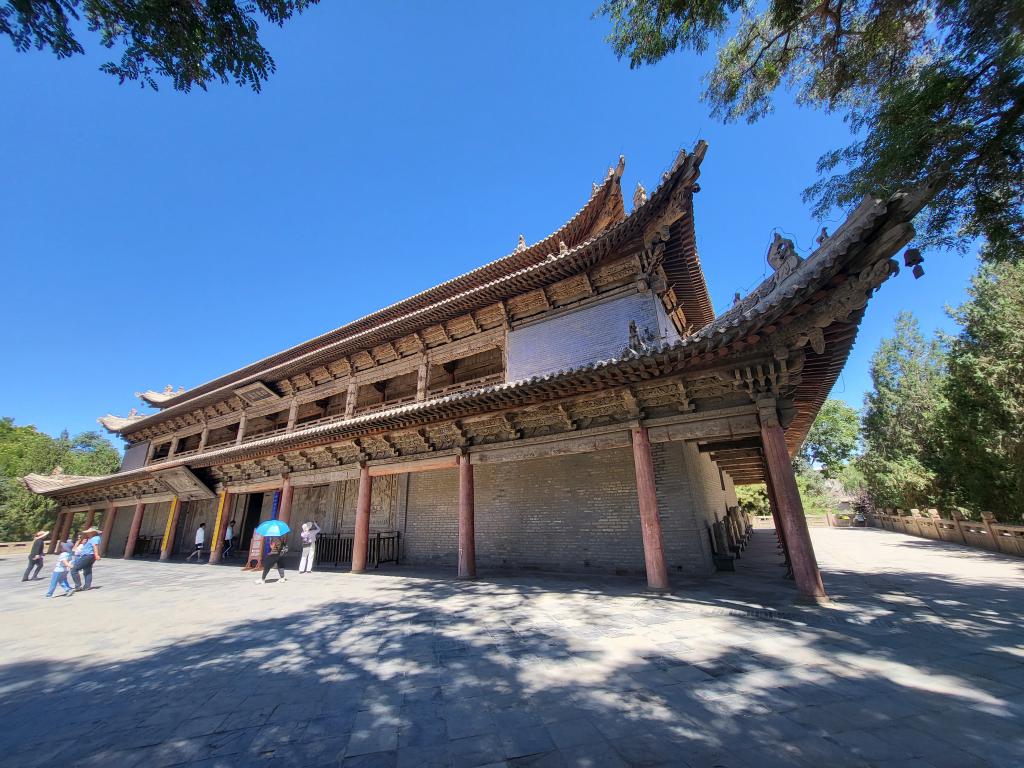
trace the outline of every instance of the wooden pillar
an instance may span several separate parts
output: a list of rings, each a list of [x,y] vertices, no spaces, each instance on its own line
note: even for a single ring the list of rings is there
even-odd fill
[[[360,467],[359,485],[353,544],[352,565],[351,573],[362,573],[366,566],[368,551],[370,512],[372,489],[372,478],[369,473],[369,469],[365,464]]]
[[[96,511],[93,509],[88,509],[83,530],[86,530],[93,526]]]
[[[76,513],[73,511],[68,511],[66,515],[61,532],[60,541],[62,544],[72,533],[74,518]]]
[[[169,559],[173,549],[175,532],[180,508],[180,504],[177,495],[172,497],[170,510],[167,523],[161,545],[160,560],[165,561]]]
[[[247,415],[245,411],[243,411],[240,418],[235,444],[241,444],[244,438],[247,424]]]
[[[173,457],[177,451],[178,447],[180,443],[180,439],[177,435],[171,438],[167,460]]]
[[[218,504],[214,527],[212,543],[208,562],[212,564],[220,562],[223,550],[223,532],[226,528],[226,523],[225,516],[230,515],[231,501],[231,494],[226,490],[221,492],[218,500]]]
[[[204,427],[200,435],[200,441],[196,452],[200,452],[204,451],[207,444],[210,430],[208,425],[204,425]]]
[[[473,465],[469,454],[465,454],[459,457],[459,506],[458,529],[458,579],[476,579],[475,538],[475,501]]]
[[[428,378],[428,372],[429,368],[428,364],[425,362],[418,367],[417,386],[416,400],[423,400],[426,398]]]
[[[353,416],[358,396],[358,385],[354,379],[349,381],[346,397],[344,416],[346,418]]]
[[[297,421],[298,405],[297,400],[292,400],[289,409],[288,420],[286,428],[286,432],[290,432],[294,430]]]
[[[657,502],[655,478],[651,449],[647,428],[643,427],[633,427],[631,431],[643,543],[648,586],[652,590],[667,591],[669,587]]]
[[[63,525],[64,511],[58,511],[56,515],[51,529],[49,545],[47,549],[47,554],[53,554],[56,552],[59,545],[60,537],[60,529]]]
[[[123,559],[131,559],[134,555],[138,537],[142,522],[146,504],[139,499],[136,504],[130,529],[124,552]]]
[[[765,483],[770,509],[779,543],[782,549],[784,560],[784,564],[787,570],[786,577],[792,579],[792,570],[790,554],[785,535],[779,514],[777,502],[770,475],[765,463]]]
[[[101,535],[100,550],[101,556],[105,557],[107,554],[107,546],[116,517],[117,511],[117,507],[111,502],[105,515],[103,521],[103,529]]]
[[[286,524],[290,524],[292,501],[294,489],[289,476],[284,476],[281,494],[280,507],[278,515],[278,519]]]
[[[758,401],[762,440],[767,472],[776,501],[778,513],[790,558],[790,564],[798,590],[804,597],[814,600],[827,599],[816,560],[790,457],[785,441],[785,433],[778,419],[774,401]]]

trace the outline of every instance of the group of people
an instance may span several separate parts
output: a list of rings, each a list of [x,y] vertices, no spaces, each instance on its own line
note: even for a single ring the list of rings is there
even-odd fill
[[[264,554],[262,562],[263,567],[262,576],[257,580],[256,584],[265,584],[270,570],[276,567],[279,581],[287,581],[281,560],[287,553],[288,549],[285,537],[268,537],[268,544],[269,550]],[[298,573],[302,574],[312,572],[315,562],[315,550],[317,537],[321,530],[319,525],[314,521],[302,523],[300,537],[302,547]]]
[[[56,562],[45,597],[51,598],[59,585],[65,595],[70,595],[76,591],[84,591],[92,588],[92,567],[100,558],[101,531],[92,526],[79,533],[77,539],[70,537],[60,544]],[[23,582],[40,579],[39,574],[45,563],[43,548],[50,531],[39,531],[33,538],[32,544],[28,557],[28,565],[22,579]],[[74,587],[69,582],[69,577],[74,581]]]
[[[101,531],[92,526],[81,531],[77,539],[70,537],[60,544],[58,556],[45,597],[52,598],[58,586],[65,596],[77,591],[84,591],[92,588],[92,567],[100,558]],[[298,573],[311,573],[315,563],[316,539],[322,528],[313,520],[302,524],[300,536],[302,547]],[[284,537],[272,537],[267,539],[269,550],[264,556],[262,576],[257,583],[266,583],[266,577],[273,568],[277,568],[280,582],[287,580],[281,561],[287,551],[287,544]],[[34,536],[28,558],[28,565],[21,581],[37,580],[44,565],[44,545],[50,531],[40,531]],[[206,538],[205,523],[201,523],[196,530],[194,542],[195,548],[186,560],[200,559]],[[222,558],[229,558],[233,549],[235,521],[231,519],[224,532]],[[74,587],[69,582],[69,578],[74,581]]]

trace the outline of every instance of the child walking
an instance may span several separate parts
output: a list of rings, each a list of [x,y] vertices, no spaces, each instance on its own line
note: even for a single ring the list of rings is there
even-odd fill
[[[63,589],[63,595],[69,595],[74,591],[68,581],[68,575],[71,565],[71,561],[72,555],[69,549],[64,549],[58,557],[51,579],[48,591],[44,597],[51,598],[57,586],[60,585]]]

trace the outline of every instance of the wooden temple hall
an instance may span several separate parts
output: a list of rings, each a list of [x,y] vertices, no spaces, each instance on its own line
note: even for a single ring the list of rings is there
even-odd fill
[[[892,258],[910,239],[918,201],[906,195],[866,200],[806,259],[778,237],[767,255],[774,272],[751,293],[716,318],[696,249],[694,202],[707,145],[700,141],[691,153],[682,150],[651,195],[638,185],[627,215],[621,187],[622,159],[570,221],[539,243],[520,243],[509,255],[280,353],[188,390],[140,393],[155,412],[99,419],[127,443],[121,470],[105,477],[27,476],[27,487],[59,502],[57,530],[67,536],[76,512],[102,527],[105,555],[130,557],[158,553],[161,560],[191,550],[198,523],[205,522],[211,562],[220,561],[224,528],[232,519],[241,563],[257,522],[276,516],[295,526],[315,518],[323,528],[317,559],[328,566],[348,564],[355,573],[384,560],[440,567],[469,579],[481,568],[529,568],[564,572],[644,574],[651,589],[667,589],[674,574],[700,577],[725,564],[739,525],[734,486],[766,481],[776,523],[799,590],[810,598],[825,596],[790,462],[843,367],[870,295],[898,268]],[[715,254],[708,263],[728,270],[727,254]]]

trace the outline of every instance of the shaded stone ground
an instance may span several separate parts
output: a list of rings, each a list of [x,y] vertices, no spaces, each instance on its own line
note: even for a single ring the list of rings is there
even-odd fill
[[[792,584],[781,580],[770,531],[759,531],[736,572],[698,583],[676,582],[672,596],[646,596],[637,581],[513,574],[460,584],[444,574],[394,569],[360,577],[322,572],[259,586],[236,568],[178,563],[103,561],[96,567],[95,591],[44,601],[45,583],[20,584],[23,557],[0,560],[3,657],[0,661],[0,764],[16,766],[399,766],[758,766],[901,766],[923,768],[1024,765],[1024,561],[882,531],[815,529],[813,535],[834,605],[827,607],[794,606]]]

